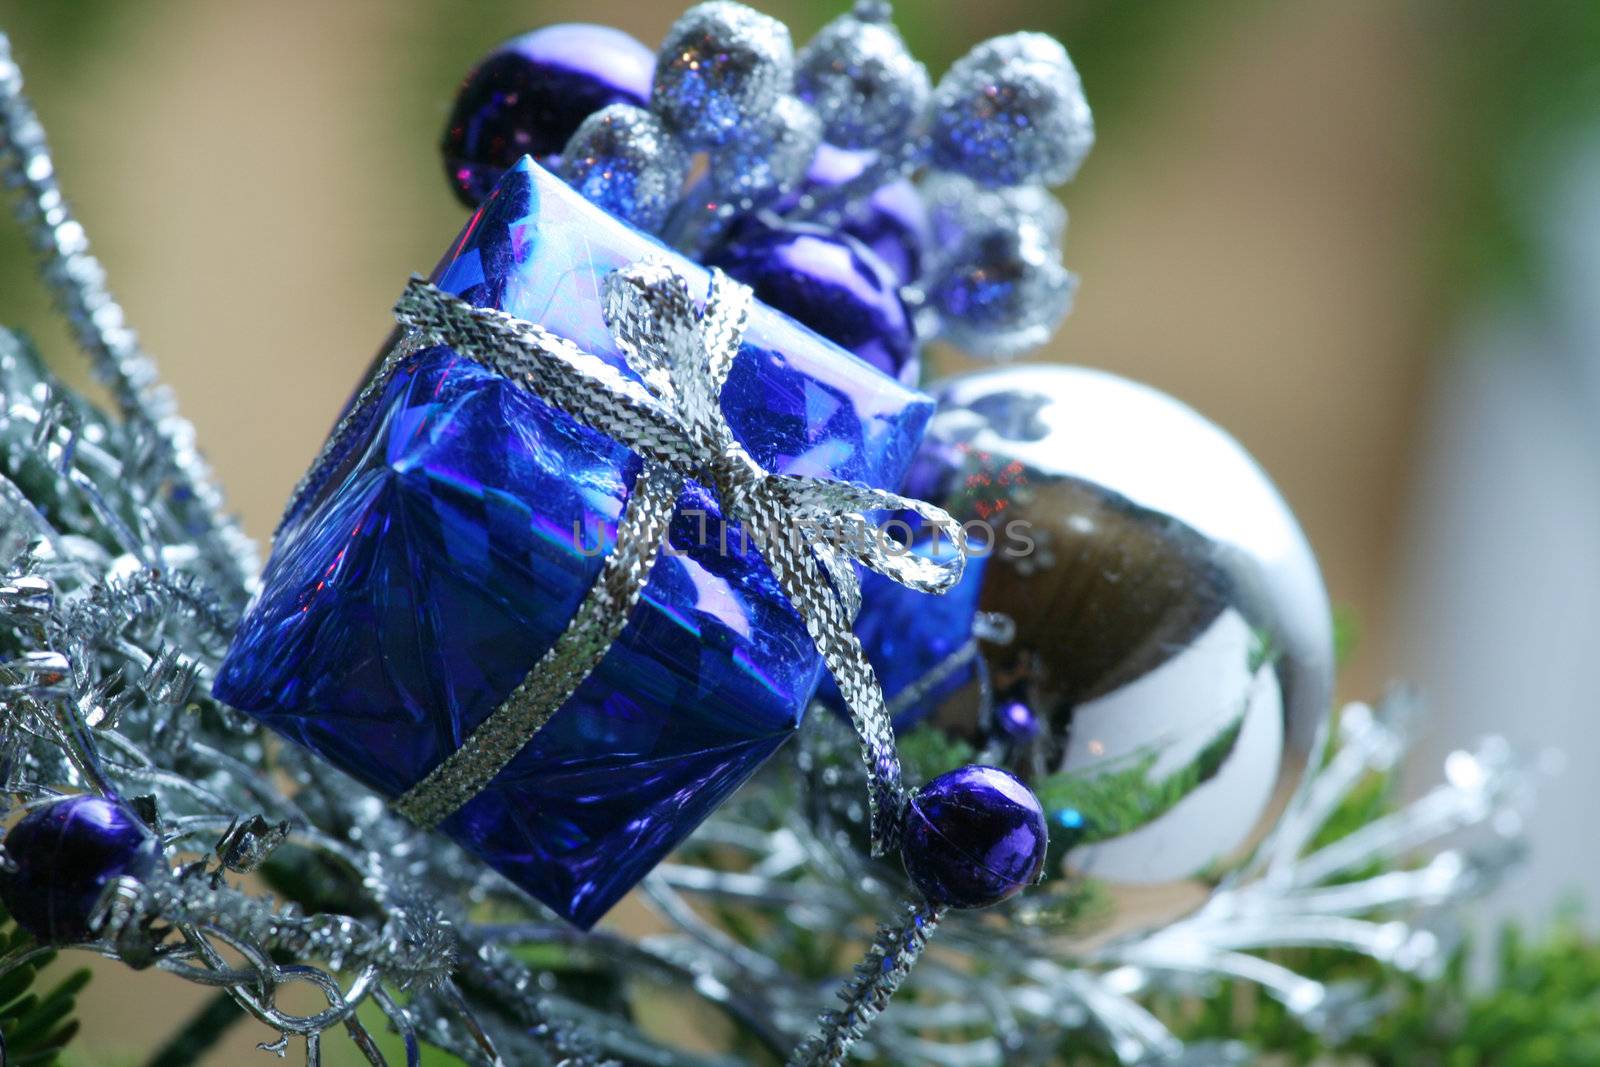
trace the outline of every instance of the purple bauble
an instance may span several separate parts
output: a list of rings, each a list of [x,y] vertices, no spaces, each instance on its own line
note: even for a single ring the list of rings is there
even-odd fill
[[[863,202],[853,206],[846,212],[841,229],[867,246],[893,271],[902,284],[908,284],[921,276],[924,250],[931,239],[929,216],[920,193],[909,180],[901,179],[882,186]],[[830,188],[855,178],[872,159],[872,153],[846,150],[824,143],[818,150],[807,173],[804,191]]]
[[[1034,710],[1026,703],[1020,700],[1008,700],[999,704],[994,710],[994,724],[998,731],[1015,744],[1022,744],[1033,740],[1038,737],[1041,731],[1041,724]]]
[[[649,97],[655,58],[646,46],[622,31],[599,25],[573,23],[548,26],[513,38],[499,45],[469,73],[459,90],[441,145],[448,178],[463,203],[475,208],[509,167],[526,154],[542,160],[559,152],[586,117],[611,103],[645,104]]]
[[[813,226],[793,224],[777,228],[753,222],[711,257],[711,262],[753,289],[757,298],[850,351],[884,373],[907,384],[916,384],[918,372],[917,345],[911,319],[899,294],[897,278],[872,252],[852,237]]]
[[[960,908],[981,908],[1002,902],[1039,880],[1048,846],[1048,830],[1042,806],[1031,790],[1012,774],[996,767],[965,766],[936,777],[912,797],[907,810],[902,856],[908,875],[919,890],[933,902]]]
[[[129,809],[115,801],[92,795],[77,795],[31,811],[10,830],[3,843],[7,863],[0,870],[0,899],[19,926],[46,944],[66,944],[86,940],[90,935],[90,920],[108,884],[120,876],[142,877],[152,871],[159,857],[159,842]]]

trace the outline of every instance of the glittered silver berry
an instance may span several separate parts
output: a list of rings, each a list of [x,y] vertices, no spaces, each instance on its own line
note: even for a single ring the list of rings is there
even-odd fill
[[[917,186],[927,207],[935,242],[942,248],[955,248],[970,236],[998,228],[1015,228],[1028,221],[1037,225],[1051,244],[1059,248],[1064,237],[1068,219],[1067,210],[1047,189],[1037,185],[1022,185],[999,188],[985,187],[964,176],[948,172],[932,171]]]
[[[822,124],[814,112],[794,96],[780,97],[769,116],[754,123],[737,138],[713,152],[710,162],[712,185],[721,196],[735,199],[754,197],[791,187],[804,176],[822,141]]]
[[[1092,116],[1078,74],[1060,43],[1043,34],[1020,33],[985,41],[956,63],[940,82],[934,96],[934,115],[931,132],[934,166],[965,175],[987,186],[1005,186],[1029,183],[1056,184],[1070,180],[1094,143]]]
[[[969,238],[936,272],[927,290],[928,302],[940,315],[941,332],[949,341],[973,354],[995,358],[1009,358],[1045,342],[1070,310],[1078,279],[1061,264],[1058,251],[1039,226],[1026,221],[1011,227],[1000,227]]]
[[[721,145],[736,137],[746,122],[767,113],[793,85],[793,46],[785,24],[730,0],[712,0],[689,9],[670,29],[658,55],[652,95],[652,109],[688,144],[696,148]]]
[[[846,148],[876,147],[902,136],[923,113],[931,90],[926,69],[909,54],[898,31],[891,24],[845,15],[829,23],[800,52],[796,61],[795,92],[821,116],[828,142]]]
[[[561,155],[561,176],[591,202],[640,229],[650,232],[658,231],[683,188],[689,169],[689,155],[657,118],[648,111],[630,104],[613,104],[589,116],[572,136]]]

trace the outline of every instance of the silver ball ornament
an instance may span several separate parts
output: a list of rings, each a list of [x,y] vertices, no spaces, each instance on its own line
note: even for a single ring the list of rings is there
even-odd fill
[[[821,121],[810,108],[792,95],[779,98],[770,115],[755,123],[739,137],[713,152],[710,161],[710,175],[713,187],[721,196],[733,199],[752,198],[790,188],[803,178],[822,141],[823,134]]]
[[[991,515],[993,551],[975,560],[978,609],[1005,615],[1014,631],[1009,643],[982,645],[997,700],[992,720],[981,723],[969,694],[946,700],[925,722],[977,744],[1035,787],[1050,814],[1056,866],[1116,884],[1164,884],[1194,876],[1256,839],[1275,800],[1284,797],[1303,771],[1300,755],[1330,706],[1333,672],[1331,613],[1319,570],[1299,525],[1270,480],[1235,440],[1193,410],[1147,386],[1085,368],[1039,365],[987,370],[948,381],[934,390],[939,406],[908,480],[906,492],[941,505],[963,521]],[[869,598],[858,629],[894,602]]]
[[[975,355],[1005,360],[1046,342],[1071,309],[1077,288],[1077,277],[1062,265],[1059,250],[1041,226],[1027,218],[1003,220],[988,230],[969,235],[949,258],[935,267],[926,287],[927,305],[938,314],[938,330],[952,343]]]
[[[710,0],[687,10],[671,27],[659,51],[650,106],[681,139],[694,148],[722,145],[738,136],[747,123],[768,113],[793,84],[793,45],[786,25],[732,0]]]
[[[926,68],[911,56],[897,30],[891,24],[845,15],[827,24],[796,56],[795,92],[821,116],[827,142],[845,148],[879,147],[902,137],[924,112],[931,90]]]
[[[934,166],[964,175],[983,185],[997,187],[1029,183],[1058,184],[1071,179],[1094,143],[1093,121],[1080,78],[1064,48],[1052,38],[1039,33],[1020,33],[985,41],[955,63],[940,82],[934,96],[934,115],[931,133]]]
[[[560,158],[560,175],[589,201],[643,231],[659,231],[683,188],[690,167],[689,155],[651,112],[629,104],[613,104],[588,117],[569,140]]]

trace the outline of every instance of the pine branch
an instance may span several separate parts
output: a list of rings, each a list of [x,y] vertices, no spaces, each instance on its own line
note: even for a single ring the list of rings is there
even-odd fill
[[[73,1017],[76,997],[89,982],[91,976],[86,969],[72,972],[46,992],[39,991],[41,973],[55,957],[47,954],[22,964],[0,978],[0,1063],[8,1067],[56,1067],[62,1051],[77,1033],[79,1024]],[[0,958],[31,945],[31,939],[12,925],[4,909],[0,907]]]

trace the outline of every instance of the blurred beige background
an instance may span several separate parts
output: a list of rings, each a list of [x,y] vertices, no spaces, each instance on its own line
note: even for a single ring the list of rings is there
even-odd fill
[[[900,24],[936,75],[968,44],[998,32],[1034,27],[1059,33],[1080,61],[1099,117],[1099,144],[1077,182],[1061,192],[1071,214],[1066,261],[1084,279],[1076,312],[1041,358],[1100,366],[1165,388],[1230,429],[1260,459],[1299,514],[1322,561],[1331,593],[1361,635],[1340,683],[1345,696],[1368,696],[1403,669],[1392,619],[1427,398],[1461,298],[1436,237],[1466,158],[1453,40],[1481,3],[1446,17],[1438,5],[1381,0],[1113,4],[1031,0],[923,0],[901,4]],[[429,269],[464,217],[443,181],[435,148],[456,79],[501,37],[550,21],[611,22],[655,43],[678,8],[603,0],[522,0],[516,3],[275,2],[48,3],[3,0],[0,15],[54,141],[63,180],[123,303],[186,409],[249,531],[265,540],[287,495],[388,326],[388,308],[410,271]],[[177,981],[128,982],[106,973],[89,992],[89,1064],[128,1062],[111,1050],[150,1048],[196,997]],[[25,275],[21,240],[0,235],[0,320],[29,325],[59,366],[78,368],[66,337]],[[804,38],[843,6],[757,0]],[[265,1035],[244,1032],[217,1064]]]

